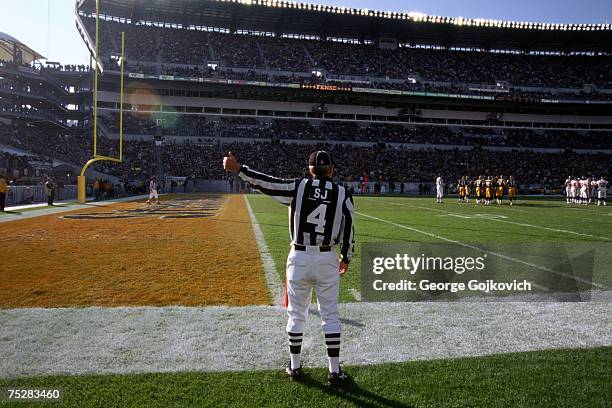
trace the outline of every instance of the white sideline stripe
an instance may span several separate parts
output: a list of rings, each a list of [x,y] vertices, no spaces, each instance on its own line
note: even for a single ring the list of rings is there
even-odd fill
[[[220,371],[281,369],[288,355],[285,314],[273,306],[225,307],[173,307],[62,308],[48,309],[39,308],[0,309],[0,379],[42,375],[68,375],[124,373]],[[349,365],[363,365],[406,361],[440,359],[548,349],[612,346],[612,316],[609,312],[610,291],[606,301],[577,303],[503,302],[434,303],[357,303],[339,304],[343,327],[341,361]],[[324,339],[317,316],[312,316],[307,321],[302,349],[304,365],[310,367],[327,367]],[[310,314],[316,314],[316,307],[311,307]]]
[[[500,253],[488,250],[459,241],[404,225],[369,215],[359,212],[355,213],[364,217],[395,226],[399,228],[406,229],[415,232],[437,239],[462,246],[468,248],[477,250],[513,262],[518,263],[537,269],[568,278],[577,280],[590,285],[603,289],[607,289],[606,287],[593,282],[588,281],[575,276],[571,276],[540,265],[535,264]],[[531,284],[541,290],[546,290],[548,289],[533,283]]]
[[[267,285],[273,304],[279,306],[283,304],[283,294],[284,289],[280,281],[275,265],[274,261],[267,246],[264,235],[252,210],[247,195],[243,195],[250,219],[256,241],[261,257]]]

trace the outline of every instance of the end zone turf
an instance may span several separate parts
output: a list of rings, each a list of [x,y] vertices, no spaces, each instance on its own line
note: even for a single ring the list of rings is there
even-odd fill
[[[260,259],[244,201],[241,196],[200,195],[189,197],[163,197],[161,207],[148,207],[142,202],[129,202],[3,223],[0,241],[5,256],[0,264],[0,308],[94,306],[149,306],[180,305],[184,306],[268,304],[269,298]],[[199,201],[195,208],[192,201]]]

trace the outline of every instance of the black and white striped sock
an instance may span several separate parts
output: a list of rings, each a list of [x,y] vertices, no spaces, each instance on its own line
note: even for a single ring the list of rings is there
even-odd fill
[[[340,341],[340,333],[329,333],[325,335],[325,340],[327,352],[329,363],[328,367],[330,372],[339,373],[339,363]]]
[[[289,345],[290,351],[291,369],[295,369],[299,368],[301,364],[300,359],[301,348],[303,339],[303,333],[296,333],[288,332]]]

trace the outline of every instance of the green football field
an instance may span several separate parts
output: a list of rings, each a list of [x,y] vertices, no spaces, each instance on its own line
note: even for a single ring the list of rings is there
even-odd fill
[[[0,402],[0,406],[24,407],[28,406],[113,407],[381,407],[608,407],[612,391],[611,370],[612,347],[594,349],[545,351],[496,355],[484,357],[350,367],[351,381],[341,390],[330,389],[324,385],[325,369],[306,369],[304,381],[299,383],[288,381],[280,370],[269,371],[226,373],[184,373],[90,376],[53,376],[24,379],[0,380],[0,387],[13,387],[60,388],[65,393],[61,402],[4,403]]]
[[[608,407],[612,390],[612,347],[604,326],[611,324],[603,304],[596,307],[600,314],[590,321],[582,313],[596,303],[590,303],[584,308],[570,306],[556,309],[559,304],[543,304],[542,308],[527,309],[519,307],[518,325],[524,333],[522,338],[504,338],[504,333],[495,333],[495,340],[513,345],[510,349],[523,352],[462,354],[459,358],[414,356],[409,360],[383,360],[382,364],[362,363],[344,366],[352,379],[339,391],[325,386],[326,368],[307,365],[305,379],[299,383],[289,381],[281,368],[240,371],[208,372],[210,370],[141,374],[71,375],[48,375],[36,377],[0,378],[0,388],[60,388],[64,394],[62,402],[0,402],[0,406],[133,407],[174,407],[191,406],[214,407],[563,407]],[[452,197],[440,206],[431,197],[359,197],[355,198],[356,253],[348,275],[341,279],[341,307],[368,306],[365,302],[357,303],[362,286],[360,270],[361,244],[380,242],[403,243],[444,243],[461,247],[466,245],[525,244],[526,253],[544,243],[603,246],[612,244],[612,207],[566,205],[562,200],[521,200],[513,207],[492,205],[488,207],[459,203]],[[280,280],[284,282],[284,267],[289,247],[286,207],[263,195],[250,195],[248,199],[273,257]],[[521,328],[525,319],[543,322],[542,332],[555,332],[564,338],[550,337],[543,350],[531,344],[527,325]],[[609,260],[604,255],[595,268],[592,281],[608,290],[612,277]],[[566,338],[584,338],[583,333],[601,325],[603,335],[594,343],[573,342],[571,346],[558,345]],[[568,325],[562,330],[537,317],[549,309],[565,314]],[[464,330],[477,347],[480,330],[490,330],[492,322],[480,320],[472,332]],[[346,354],[359,345],[349,339],[349,330],[368,332],[372,328],[360,329],[348,325]],[[397,328],[391,327],[388,333],[371,332],[372,338],[392,336]],[[541,254],[539,261],[549,262],[557,255]],[[394,345],[415,348],[400,337]],[[518,263],[512,263],[518,274],[527,273]],[[518,259],[521,253],[503,253],[507,258]],[[241,351],[219,349],[219,360],[226,353]],[[432,335],[432,327],[425,327],[422,336]],[[476,308],[468,307],[469,315],[478,315]],[[420,339],[429,348],[434,339]],[[425,304],[424,308],[405,308],[408,312],[434,306]],[[434,329],[453,330],[453,321],[448,326]],[[0,341],[10,341],[9,335],[0,335]],[[490,315],[501,320],[506,314]],[[447,350],[454,349],[454,344],[446,344]],[[458,337],[451,339],[459,343],[464,340]],[[176,338],[176,343],[181,345],[184,339]],[[416,333],[419,327],[409,328]]]
[[[348,274],[342,279],[340,298],[343,302],[355,301],[355,291],[361,291],[360,266],[360,248],[363,243],[380,242],[421,242],[444,243],[454,246],[468,245],[523,244],[521,251],[532,251],[531,258],[543,258],[536,263],[555,268],[556,258],[546,258],[537,245],[544,243],[571,243],[582,248],[591,246],[601,248],[612,247],[612,206],[595,206],[567,205],[563,199],[543,199],[519,200],[514,206],[492,204],[488,206],[476,205],[472,199],[470,203],[458,203],[454,197],[447,198],[443,204],[436,204],[433,197],[375,197],[355,196],[355,257]],[[253,195],[248,198],[260,225],[282,281],[284,281],[284,267],[289,248],[287,207],[265,196]],[[612,260],[604,253],[598,260],[593,278],[597,288],[609,288],[612,278],[609,268]],[[526,268],[523,264],[510,262],[508,268],[517,269]],[[513,259],[522,259],[523,254],[507,253]]]

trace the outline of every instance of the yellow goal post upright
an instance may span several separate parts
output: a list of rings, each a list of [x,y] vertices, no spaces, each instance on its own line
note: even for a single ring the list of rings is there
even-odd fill
[[[98,161],[105,161],[122,162],[123,109],[124,75],[124,61],[125,39],[125,33],[121,32],[121,48],[120,71],[120,99],[119,122],[119,157],[111,157],[97,154],[97,130],[98,98],[98,78],[99,56],[98,52],[99,32],[99,0],[96,0],[96,13],[95,36],[95,58],[94,81],[93,108],[94,112],[93,139],[93,158],[88,161],[82,169],[80,174],[77,178],[77,195],[78,203],[83,204],[86,202],[86,179],[85,172],[90,165]]]

